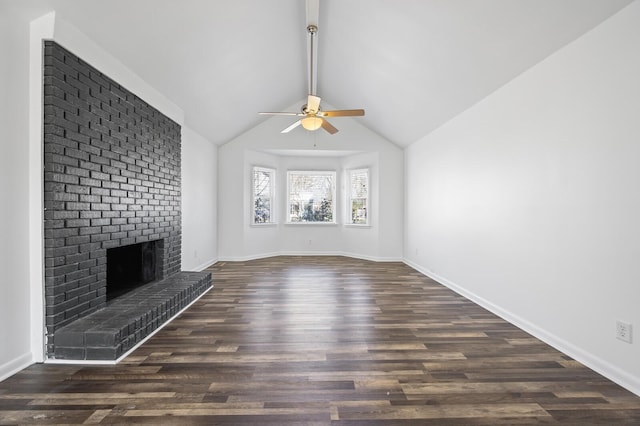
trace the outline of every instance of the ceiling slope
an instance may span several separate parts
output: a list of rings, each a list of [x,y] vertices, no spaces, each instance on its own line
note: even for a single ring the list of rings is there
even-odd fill
[[[409,145],[476,103],[524,71],[586,32],[631,2],[625,0],[320,0],[317,94],[338,108],[363,107],[367,113],[361,123],[400,147]],[[214,143],[223,144],[263,121],[258,111],[281,110],[307,94],[306,10],[304,0],[135,0],[0,0],[0,9],[9,9],[35,18],[53,9],[185,111],[185,124]]]

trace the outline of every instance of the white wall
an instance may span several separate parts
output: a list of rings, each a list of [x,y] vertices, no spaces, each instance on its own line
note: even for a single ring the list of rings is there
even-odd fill
[[[8,14],[0,13],[0,51],[2,55],[0,62],[0,147],[2,154],[0,158],[0,227],[0,309],[0,381],[31,362],[30,320],[29,255],[29,210],[28,189],[29,180],[28,167],[29,149],[28,104],[29,70],[29,24]]]
[[[635,2],[609,20],[550,57],[436,131],[406,149],[406,207],[405,256],[408,262],[507,318],[640,395],[640,336],[636,331],[633,345],[615,339],[615,319],[623,319],[640,329],[640,189],[640,2]]]
[[[199,271],[216,262],[217,258],[217,216],[216,212],[217,184],[217,146],[210,142],[188,127],[182,127],[182,270],[188,270]]]
[[[299,127],[286,135],[279,132],[293,121],[289,117],[272,117],[219,149],[219,224],[219,259],[240,260],[282,254],[338,254],[377,260],[397,260],[402,258],[403,200],[403,153],[399,148],[362,126],[354,118],[336,118],[331,122],[341,130],[333,136],[321,131],[310,133]],[[286,170],[335,170],[338,176],[337,191],[337,211],[338,225],[285,224],[286,184]],[[271,167],[277,169],[277,213],[279,224],[272,226],[250,226],[250,179],[252,166]],[[346,227],[344,217],[346,207],[343,187],[346,169],[368,167],[371,171],[371,226],[366,228]],[[299,104],[291,106],[292,111],[299,109]]]

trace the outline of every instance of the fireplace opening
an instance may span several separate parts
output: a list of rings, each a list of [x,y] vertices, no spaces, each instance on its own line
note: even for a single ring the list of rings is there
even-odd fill
[[[158,241],[151,241],[142,243],[107,249],[107,277],[106,296],[108,301],[123,295],[136,288],[156,280],[161,276],[158,270],[160,266],[158,256]]]

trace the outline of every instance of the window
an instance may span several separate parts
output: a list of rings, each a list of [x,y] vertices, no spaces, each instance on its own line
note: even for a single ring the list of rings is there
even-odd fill
[[[369,201],[368,193],[369,193],[369,169],[349,170],[349,215],[351,224],[362,225],[368,225],[369,223],[368,219]]]
[[[274,204],[275,172],[274,169],[259,167],[253,167],[252,190],[252,224],[275,224]]]
[[[336,223],[335,218],[335,187],[336,173],[332,171],[291,171],[287,172],[288,190],[287,208],[288,210],[287,223]]]

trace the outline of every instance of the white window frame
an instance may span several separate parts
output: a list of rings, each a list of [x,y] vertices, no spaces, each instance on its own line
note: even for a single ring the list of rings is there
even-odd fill
[[[287,185],[286,208],[286,224],[293,225],[337,225],[337,198],[336,187],[337,175],[336,171],[326,170],[291,170],[287,172]],[[326,176],[331,177],[332,215],[332,221],[292,221],[291,208],[291,179],[293,175],[301,175],[299,174],[315,176]]]
[[[348,178],[347,185],[347,223],[352,226],[361,226],[366,227],[370,226],[370,212],[371,176],[369,168],[361,168],[355,169],[348,170],[347,177]],[[364,223],[353,222],[353,200],[357,198],[363,198],[361,197],[355,197],[353,191],[353,176],[357,174],[363,174],[365,172],[366,176],[367,194],[364,207],[365,211],[366,219]]]
[[[262,226],[275,225],[277,224],[276,215],[276,169],[267,167],[253,166],[251,170],[251,193],[250,216],[250,224],[253,226]],[[269,221],[265,222],[256,222],[256,184],[255,177],[257,172],[268,173],[269,175],[269,184],[271,197],[270,202],[270,207],[269,211],[270,215]]]

